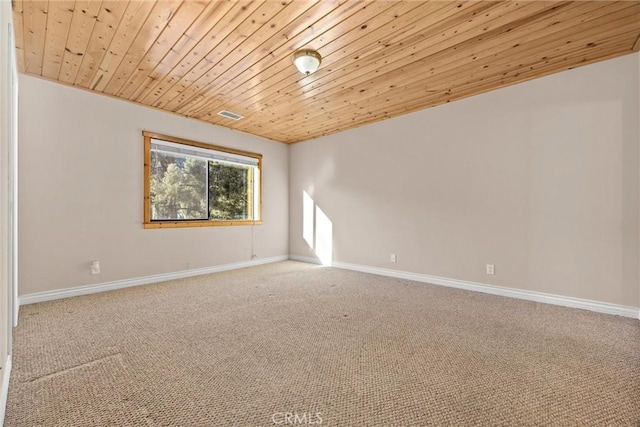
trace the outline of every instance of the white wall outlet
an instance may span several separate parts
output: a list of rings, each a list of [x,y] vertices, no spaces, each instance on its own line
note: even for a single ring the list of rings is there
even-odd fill
[[[96,260],[91,262],[91,274],[93,275],[100,274],[100,265],[99,261]]]
[[[395,254],[391,254],[390,257],[390,262],[394,263],[397,262],[397,255]]]
[[[487,264],[486,267],[486,274],[489,275],[494,275],[495,273],[494,265],[492,264]]]

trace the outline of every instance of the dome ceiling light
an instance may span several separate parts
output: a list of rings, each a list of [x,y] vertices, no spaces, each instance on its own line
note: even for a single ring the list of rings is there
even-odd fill
[[[293,56],[293,62],[297,69],[302,73],[308,76],[316,71],[319,67],[321,63],[321,55],[317,51],[309,49],[303,49],[295,52]]]

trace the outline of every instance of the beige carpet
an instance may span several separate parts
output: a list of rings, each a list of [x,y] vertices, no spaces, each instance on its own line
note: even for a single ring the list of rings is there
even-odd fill
[[[297,425],[356,426],[496,426],[541,425],[576,426],[640,426],[640,321],[353,272],[292,262],[282,263],[22,307],[14,341],[13,365],[5,426],[254,426]]]

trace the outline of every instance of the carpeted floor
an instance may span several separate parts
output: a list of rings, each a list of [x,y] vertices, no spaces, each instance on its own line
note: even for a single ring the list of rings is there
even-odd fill
[[[516,426],[520,425],[597,426],[640,426],[640,321],[441,287],[294,262],[282,263],[20,307],[19,325],[14,334],[13,365],[5,426],[249,426],[300,425],[354,426]]]

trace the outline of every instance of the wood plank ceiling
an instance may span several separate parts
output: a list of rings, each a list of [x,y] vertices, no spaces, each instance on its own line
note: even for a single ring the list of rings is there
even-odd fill
[[[52,1],[12,0],[19,71],[287,143],[318,137],[462,98],[589,63],[630,53],[640,48],[640,1],[360,1],[330,0],[228,1],[166,0],[124,1],[120,0]],[[300,75],[292,64],[292,53],[299,48],[313,48],[324,57],[320,70],[309,76]],[[238,122],[216,115],[223,108],[245,116]]]

